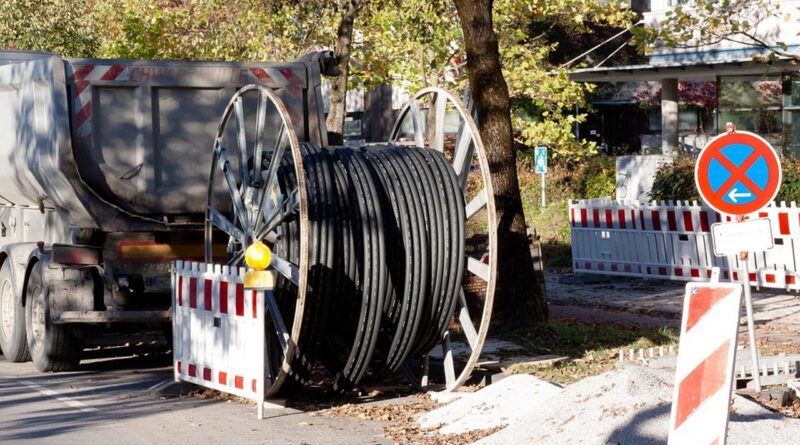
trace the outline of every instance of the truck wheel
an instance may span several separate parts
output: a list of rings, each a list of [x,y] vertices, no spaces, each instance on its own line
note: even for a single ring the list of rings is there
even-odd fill
[[[25,314],[20,295],[16,295],[12,281],[10,260],[6,260],[0,268],[0,346],[7,360],[14,362],[22,362],[30,360],[26,339],[25,320]]]
[[[68,324],[54,324],[50,317],[50,310],[46,302],[42,274],[42,265],[38,262],[31,272],[27,282],[25,314],[28,347],[35,367],[42,372],[54,372],[74,370],[78,366],[83,345],[83,333],[77,326]]]

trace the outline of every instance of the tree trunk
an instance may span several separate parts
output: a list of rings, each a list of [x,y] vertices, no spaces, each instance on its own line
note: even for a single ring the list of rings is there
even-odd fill
[[[467,60],[466,68],[473,99],[477,112],[480,135],[485,144],[495,196],[498,218],[498,270],[495,303],[500,311],[506,327],[520,327],[547,320],[548,312],[542,275],[534,272],[524,216],[516,167],[516,155],[513,145],[509,92],[502,71],[497,37],[493,29],[492,10],[493,0],[454,0],[459,16],[464,37]]]
[[[328,142],[332,145],[343,145],[343,133],[346,110],[346,98],[353,33],[353,27],[356,15],[365,0],[342,0],[340,5],[342,14],[337,31],[334,53],[339,68],[340,74],[331,80],[331,89],[329,113],[326,120],[326,125],[328,132]]]

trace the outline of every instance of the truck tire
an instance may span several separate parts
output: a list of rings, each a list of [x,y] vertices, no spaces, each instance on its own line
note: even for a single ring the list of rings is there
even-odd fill
[[[75,370],[80,362],[80,357],[83,347],[83,334],[79,326],[68,324],[54,324],[51,319],[49,306],[46,301],[42,276],[42,263],[37,263],[31,271],[27,282],[25,314],[28,348],[36,369],[42,372],[57,372]]]
[[[15,293],[12,278],[10,260],[6,260],[0,267],[0,346],[7,360],[13,362],[22,362],[30,360],[26,339],[25,314],[21,296]]]

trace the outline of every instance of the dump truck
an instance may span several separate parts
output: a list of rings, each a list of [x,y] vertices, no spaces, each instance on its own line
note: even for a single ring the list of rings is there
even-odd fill
[[[324,147],[327,143],[320,75],[336,72],[331,52],[313,52],[296,61],[284,63],[254,63],[67,59],[46,52],[0,52],[0,228],[0,348],[8,361],[32,360],[39,371],[65,371],[77,367],[85,341],[118,324],[148,326],[170,323],[170,264],[175,259],[202,260],[205,252],[203,227],[209,174],[215,133],[229,98],[241,87],[257,82],[274,90],[288,108],[298,138]]]

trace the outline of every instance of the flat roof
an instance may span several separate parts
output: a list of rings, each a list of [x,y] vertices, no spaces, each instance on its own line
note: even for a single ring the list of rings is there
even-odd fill
[[[767,63],[757,62],[749,58],[727,61],[691,61],[683,63],[674,63],[654,65],[647,64],[637,65],[601,67],[571,70],[568,74],[573,81],[582,82],[654,81],[672,78],[695,81],[713,81],[718,76],[753,75],[778,74],[793,71],[800,71],[800,66],[796,61],[785,59],[778,60]]]

